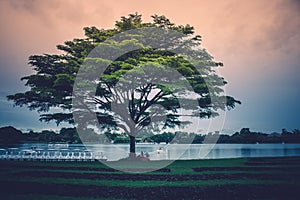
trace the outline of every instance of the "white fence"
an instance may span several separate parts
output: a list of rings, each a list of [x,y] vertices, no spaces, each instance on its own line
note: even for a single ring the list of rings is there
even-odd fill
[[[96,161],[98,160],[105,161],[107,160],[106,156],[104,156],[102,152],[94,152],[86,150],[82,151],[83,150],[71,150],[73,151],[66,149],[49,149],[45,150],[41,149],[27,150],[23,150],[15,148],[10,148],[8,149],[0,149],[0,160],[22,160],[43,161]]]

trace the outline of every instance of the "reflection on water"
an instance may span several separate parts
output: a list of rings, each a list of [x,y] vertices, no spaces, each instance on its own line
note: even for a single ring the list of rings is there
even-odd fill
[[[300,144],[217,144],[213,150],[206,156],[207,159],[214,158],[228,158],[249,157],[264,157],[285,156],[299,156],[300,154]]]
[[[147,152],[150,154],[150,159],[154,160],[175,159],[208,159],[227,158],[250,157],[263,157],[286,156],[300,156],[300,144],[193,144],[189,145],[177,144],[168,145],[164,144],[136,144],[136,151],[138,155],[143,151],[144,153]],[[101,152],[111,161],[120,159],[128,156],[129,148],[129,144],[109,144],[105,145],[101,144],[85,145],[87,146],[79,145],[74,145],[72,144],[68,146],[68,150],[89,150],[94,151]],[[39,149],[48,149],[48,144],[24,144],[19,147],[21,149],[29,149],[34,146]]]

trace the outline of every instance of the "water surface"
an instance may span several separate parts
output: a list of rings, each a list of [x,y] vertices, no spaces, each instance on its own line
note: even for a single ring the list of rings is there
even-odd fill
[[[152,160],[172,159],[180,159],[184,160],[189,159],[209,159],[228,158],[251,157],[270,157],[293,156],[300,156],[300,144],[190,144],[192,145],[176,144],[169,145],[163,144],[136,144],[136,150],[137,154],[148,152]],[[24,144],[19,146],[20,149],[28,149],[35,145],[39,149],[55,149],[59,150],[68,148],[70,150],[85,150],[87,149],[93,151],[101,152],[111,161],[120,159],[128,156],[129,148],[129,144],[94,144],[83,146],[85,145],[70,144],[69,147],[61,146],[50,146],[47,144],[40,143],[36,144]]]

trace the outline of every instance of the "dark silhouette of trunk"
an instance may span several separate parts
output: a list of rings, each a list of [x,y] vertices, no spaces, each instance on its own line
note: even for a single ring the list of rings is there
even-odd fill
[[[135,137],[133,136],[129,136],[130,140],[130,152],[129,157],[134,158],[136,157],[135,150]]]

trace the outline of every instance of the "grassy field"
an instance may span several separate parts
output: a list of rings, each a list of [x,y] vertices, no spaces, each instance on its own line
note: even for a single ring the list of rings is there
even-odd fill
[[[286,157],[284,158],[252,158],[205,160],[176,161],[170,165],[158,171],[145,173],[130,173],[122,172],[109,168],[105,165],[99,162],[44,162],[22,161],[0,161],[0,195],[1,199],[54,199],[63,200],[76,199],[80,200],[89,199],[300,199],[300,157]],[[125,162],[115,162],[114,165],[121,168],[128,168],[129,164]],[[146,162],[136,163],[138,167],[146,168],[150,164]],[[151,165],[159,165],[161,161],[151,161]]]

